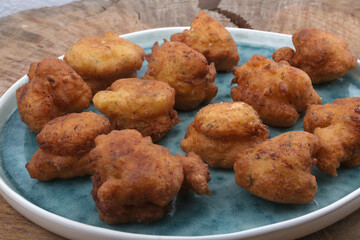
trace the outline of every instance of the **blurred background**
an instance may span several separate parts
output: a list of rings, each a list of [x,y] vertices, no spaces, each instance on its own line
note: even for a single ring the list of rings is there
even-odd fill
[[[1,0],[0,3],[1,4],[0,11],[0,17],[8,16],[9,15],[25,10],[34,9],[44,7],[49,7],[63,5],[75,1],[73,0],[25,0],[27,1],[19,0],[12,0],[8,1],[4,0]]]

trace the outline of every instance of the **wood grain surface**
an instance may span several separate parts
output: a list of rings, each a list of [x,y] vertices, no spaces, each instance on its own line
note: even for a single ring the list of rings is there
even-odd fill
[[[200,10],[198,0],[134,0],[130,1],[112,0],[107,1],[95,0],[84,0],[75,2],[62,6],[25,11],[9,16],[0,19],[0,96],[16,81],[27,73],[30,63],[46,57],[57,57],[64,54],[67,48],[80,38],[91,35],[101,36],[107,31],[123,34],[140,30],[160,27],[179,26],[188,26]],[[305,0],[222,0],[217,7],[206,12],[221,21],[226,27],[238,27],[292,34],[299,28],[304,27],[318,28],[333,32],[349,41],[351,51],[360,58],[360,0],[319,0],[315,1]],[[0,239],[64,239],[37,226],[20,215],[0,196]],[[334,224],[320,231],[302,238],[303,240],[322,239],[360,239],[360,210],[356,210],[353,214]]]

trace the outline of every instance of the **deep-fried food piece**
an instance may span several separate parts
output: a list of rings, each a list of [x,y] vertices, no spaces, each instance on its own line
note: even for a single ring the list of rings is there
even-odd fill
[[[315,154],[318,148],[318,138],[312,134],[301,131],[294,131],[285,133],[271,139],[266,140],[255,147],[246,150],[238,155],[237,159],[234,165],[236,183],[256,196],[275,202],[281,203],[300,204],[311,202],[314,198],[317,192],[317,185],[315,177],[311,173],[312,166],[316,164]]]
[[[230,33],[226,29],[218,20],[208,15],[204,12],[200,12],[196,18],[193,21],[191,25],[190,30],[185,30],[181,33],[176,33],[171,36],[171,41],[183,42],[192,48],[203,54],[209,62],[214,62],[216,70],[219,71],[231,70],[235,66],[236,66],[240,58],[238,52],[236,44]]]
[[[159,140],[171,130],[173,126],[177,124],[180,120],[176,112],[173,108],[175,101],[175,90],[169,86],[166,82],[162,82],[153,80],[142,80],[134,78],[116,80],[106,91],[101,91],[96,94],[93,99],[94,106],[101,112],[107,116],[114,129],[120,130],[123,129],[135,129],[142,133],[143,136],[150,136],[154,142]]]
[[[91,112],[84,112],[79,114],[75,113],[66,115],[55,119],[46,124],[42,131],[36,137],[39,147],[45,151],[59,155],[71,155],[78,154],[90,151],[95,145],[94,140],[98,135],[108,133],[111,129],[110,125],[106,118],[90,111]]]
[[[128,129],[119,131],[115,130],[107,135],[101,135],[95,139],[96,147],[89,153],[92,160],[96,161],[96,169],[95,173],[92,177],[93,185],[93,189],[91,193],[98,209],[100,219],[109,224],[113,224],[131,222],[141,222],[148,223],[160,219],[171,210],[171,203],[173,199],[178,193],[182,186],[185,177],[190,186],[202,193],[209,194],[203,181],[208,179],[208,172],[199,165],[197,157],[191,154],[187,157],[173,156],[168,149],[159,145],[153,144],[150,137],[143,137],[138,131]],[[181,163],[194,160],[194,170],[189,169],[190,165],[186,163],[185,171]]]
[[[91,112],[85,112],[81,113],[73,113],[54,119],[47,123],[41,132],[37,135],[37,139],[40,149],[37,150],[30,161],[25,165],[31,177],[43,181],[48,181],[57,178],[70,178],[78,176],[91,175],[94,173],[95,162],[90,161],[89,152],[95,145],[95,139],[98,135],[107,133],[111,131],[111,125],[104,116]]]
[[[44,125],[49,121],[57,117],[73,112],[79,112],[89,107],[92,97],[90,88],[84,83],[81,77],[62,60],[55,58],[46,58],[41,61],[32,63],[28,72],[29,82],[25,84],[16,91],[17,106],[21,119],[28,127],[31,131],[36,133],[40,132]]]
[[[210,189],[209,191],[208,183],[210,180],[210,172],[207,164],[205,164],[201,158],[193,152],[189,152],[186,157],[181,154],[174,155],[180,160],[183,167],[184,173],[184,181],[182,187],[183,193],[191,189],[196,193],[200,195],[210,194]]]
[[[262,121],[266,124],[277,127],[289,127],[295,124],[299,117],[299,112],[305,111],[308,106],[312,104],[321,104],[321,97],[315,91],[307,74],[301,70],[284,64],[279,64],[272,61],[263,56],[258,55],[254,55],[250,60],[241,66],[234,69],[233,73],[235,76],[231,84],[238,84],[238,86],[231,89],[231,94],[234,101],[242,101],[247,103],[253,107],[259,114]]]
[[[351,69],[355,68],[357,59],[349,50],[347,41],[332,33],[317,29],[311,29],[303,28],[298,30],[293,34],[292,39],[296,52],[292,49],[287,47],[280,48],[274,52],[272,58],[277,62],[286,62],[293,66],[301,69],[307,73],[311,79],[312,83],[316,84],[336,80],[343,76]]]
[[[336,169],[339,168],[340,164],[350,167],[354,167],[360,165],[360,97],[348,97],[350,98],[338,99],[331,104],[319,105],[311,105],[308,109],[304,118],[304,130],[313,133],[318,137],[320,148],[316,155],[317,161],[317,167],[322,171],[332,175],[334,177],[338,176]]]
[[[201,103],[209,101],[217,95],[217,87],[214,83],[216,75],[216,71],[213,63],[209,65],[205,57],[200,53],[192,49],[183,43],[175,42],[168,42],[164,39],[164,43],[159,47],[157,41],[152,48],[152,53],[146,55],[146,59],[148,62],[148,69],[143,79],[164,81],[174,88],[176,93],[175,98],[175,109],[182,110],[190,110],[198,107]]]
[[[195,116],[194,120],[188,127],[185,137],[180,144],[184,152],[188,152],[192,151],[199,155],[203,160],[213,167],[226,168],[232,168],[237,154],[247,148],[255,146],[268,138],[268,131],[267,126],[263,125],[258,115],[254,109],[246,103],[240,102],[234,102],[230,103],[217,103],[208,105],[200,110]]]
[[[59,178],[64,179],[72,178],[78,176],[93,175],[95,167],[95,162],[90,161],[89,155],[88,153],[76,155],[70,155],[64,156],[56,155],[46,152],[39,148],[35,153],[30,161],[25,165],[31,177],[36,179],[40,181],[48,181]]]
[[[35,79],[40,79],[43,81],[47,82],[48,86],[51,90],[51,95],[53,99],[53,103],[61,110],[69,113],[74,112],[80,111],[86,108],[88,108],[91,100],[91,95],[90,90],[87,86],[82,80],[80,76],[68,65],[63,61],[57,58],[46,58],[39,62],[35,62],[30,65],[28,76],[30,82],[35,81]]]
[[[142,66],[145,54],[143,49],[139,46],[123,38],[119,37],[115,34],[108,31],[103,38],[92,36],[83,38],[78,41],[71,47],[66,52],[64,59],[84,80],[88,84],[92,91],[93,95],[100,90],[104,90],[116,80],[121,78],[136,77],[136,71],[140,69]]]

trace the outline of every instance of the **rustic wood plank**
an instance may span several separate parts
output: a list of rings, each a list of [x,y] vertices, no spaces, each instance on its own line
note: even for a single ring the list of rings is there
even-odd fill
[[[359,58],[360,56],[360,33],[359,29],[360,23],[360,1],[351,0],[349,1],[323,0],[318,1],[304,0],[297,0],[291,1],[287,0],[269,1],[255,0],[251,1],[239,0],[222,0],[218,8],[236,13],[246,20],[254,29],[281,33],[292,34],[298,29],[302,27],[311,28],[317,28],[332,32],[342,37],[347,40],[353,53]]]

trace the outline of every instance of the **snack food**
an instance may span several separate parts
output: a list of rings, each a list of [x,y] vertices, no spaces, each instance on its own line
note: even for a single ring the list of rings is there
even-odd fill
[[[171,36],[171,41],[182,42],[186,44],[190,47],[201,53],[205,56],[209,63],[214,62],[217,71],[222,71],[231,70],[235,66],[236,66],[240,58],[236,44],[230,33],[226,29],[218,20],[208,15],[204,12],[200,12],[194,20],[193,20],[189,30],[185,30],[181,33],[176,33]]]
[[[93,99],[93,103],[98,110],[107,116],[114,129],[120,130],[125,129],[135,129],[142,133],[143,136],[150,136],[154,142],[159,140],[171,130],[173,126],[177,124],[180,120],[176,112],[173,108],[175,101],[175,90],[169,86],[166,82],[151,80],[143,80],[135,78],[130,78],[126,79],[120,79],[116,81],[105,91],[101,91],[96,94]]]
[[[91,100],[91,90],[83,81],[81,77],[70,67],[62,60],[55,58],[46,58],[41,61],[32,63],[28,72],[29,82],[20,87],[16,92],[17,107],[22,121],[26,124],[31,132],[39,133],[46,123],[55,118],[72,112],[79,112],[89,107]]]
[[[104,90],[116,80],[122,78],[136,77],[137,72],[141,67],[143,63],[145,54],[143,49],[139,46],[123,38],[119,37],[115,34],[108,31],[103,38],[94,36],[86,37],[81,39],[68,49],[64,57],[64,61],[68,64],[81,76],[91,89],[93,95],[100,90]]]
[[[337,99],[330,104],[320,105],[311,105],[308,109],[306,114],[304,117],[304,130],[312,133],[318,136],[320,148],[316,155],[317,161],[317,167],[322,171],[332,175],[333,177],[337,177],[337,168],[339,168],[340,164],[349,167],[354,167],[360,165],[360,97],[348,97],[350,98]]]
[[[173,156],[166,148],[152,143],[150,137],[143,137],[138,131],[128,129],[126,130],[113,130],[110,134],[98,136],[95,140],[96,146],[90,153],[91,159],[96,162],[96,168],[95,173],[92,177],[93,185],[92,195],[98,209],[100,219],[109,224],[113,224],[131,222],[140,222],[149,223],[162,218],[167,213],[171,210],[171,202],[180,190],[185,179],[186,187],[191,188],[201,194],[210,194],[207,184],[209,180],[209,173],[200,158],[194,154],[190,154],[186,157],[177,155]],[[182,163],[186,166],[184,169]]]
[[[292,38],[296,51],[288,47],[284,47],[279,49],[274,52],[272,57],[275,61],[289,64],[292,66],[299,68],[306,72],[309,76],[314,84],[333,81],[343,76],[351,69],[355,68],[357,59],[349,50],[347,41],[332,33],[317,29],[301,28],[294,33]]]
[[[299,117],[299,113],[304,112],[309,105],[314,104],[321,104],[321,97],[315,91],[307,74],[301,70],[290,66],[274,62],[261,55],[253,55],[249,61],[239,67],[236,67],[233,72],[235,76],[231,84],[237,84],[239,85],[231,89],[231,95],[234,101],[242,101],[252,106],[259,114],[262,121],[266,124],[277,127],[289,127],[295,124]]]
[[[202,103],[208,102],[216,96],[217,92],[217,87],[214,83],[216,75],[216,71],[213,63],[209,65],[206,59],[203,55],[184,44],[179,42],[169,42],[165,40],[163,44],[159,46],[157,41],[152,48],[152,53],[146,55],[146,59],[148,62],[148,69],[142,79],[155,80],[167,82],[169,85],[175,89],[175,109],[180,110],[191,110],[196,108]]]
[[[227,103],[217,103],[208,105],[200,110],[195,116],[194,120],[188,127],[185,137],[180,144],[184,152],[189,152],[193,151],[212,167],[224,168],[228,168],[232,169],[237,155],[246,149],[255,146],[268,138],[268,129],[261,121],[258,114],[252,107],[245,103],[241,102],[231,102]]]
[[[99,135],[108,133],[111,129],[111,125],[106,118],[98,114],[91,112],[85,112],[81,113],[73,113],[54,119],[47,123],[43,129],[37,136],[37,141],[39,145],[39,149],[35,153],[30,161],[25,165],[31,177],[43,181],[48,181],[57,178],[70,178],[78,176],[91,175],[94,171],[94,162],[91,162],[88,153],[95,145],[94,139]]]
[[[243,153],[238,155],[237,159],[234,165],[235,177],[236,183],[250,192],[255,195],[273,202],[295,204],[302,204],[311,202],[314,198],[317,192],[317,183],[315,177],[311,173],[312,166],[316,164],[315,154],[319,147],[316,135],[301,131],[291,131],[267,140],[257,145],[256,147],[247,149]]]

